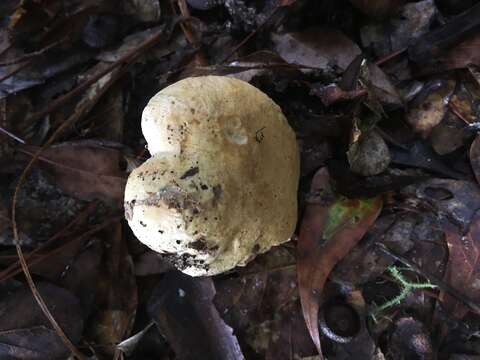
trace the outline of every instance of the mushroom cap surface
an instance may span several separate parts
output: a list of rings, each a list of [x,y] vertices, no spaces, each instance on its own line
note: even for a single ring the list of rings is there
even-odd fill
[[[130,174],[125,191],[125,210],[128,223],[138,239],[152,249],[167,256],[178,269],[192,276],[215,275],[245,264],[258,254],[289,240],[295,229],[297,218],[297,192],[299,177],[299,155],[295,135],[279,107],[265,94],[248,83],[233,78],[218,76],[186,78],[163,89],[150,100],[142,114],[142,130],[152,157]]]

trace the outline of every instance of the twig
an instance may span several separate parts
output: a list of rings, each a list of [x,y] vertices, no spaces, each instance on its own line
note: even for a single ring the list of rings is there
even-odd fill
[[[188,23],[182,24],[180,26],[188,42],[193,45],[196,49],[200,49],[201,45],[198,37],[194,34],[192,26]],[[187,5],[185,0],[177,0],[178,6],[180,10],[181,15],[187,18],[191,18],[190,12]],[[199,65],[204,66],[208,64],[206,59],[202,52],[198,51],[195,55],[196,60]]]
[[[24,62],[33,58],[41,55],[58,45],[66,41],[69,38],[63,38],[59,40],[48,45],[42,49],[38,50],[39,51],[32,52],[8,61],[0,62],[0,66],[7,66],[17,64],[23,62]]]
[[[449,102],[448,106],[451,111],[460,119],[468,125],[471,125],[471,122],[467,120],[464,116],[457,108],[452,102]]]
[[[0,77],[0,83],[6,80],[20,71],[31,65],[31,61],[26,61],[14,69],[10,72],[6,74],[2,77]]]
[[[0,132],[1,132],[17,141],[18,142],[22,144],[25,144],[25,141],[20,138],[9,131],[0,126]]]
[[[387,55],[375,61],[376,66],[380,66],[394,58],[398,56],[407,51],[407,48],[402,48]]]
[[[466,296],[462,294],[455,289],[451,286],[435,276],[427,273],[416,264],[404,257],[400,255],[396,254],[389,249],[382,243],[376,243],[376,246],[383,252],[397,261],[399,261],[427,279],[431,283],[435,285],[440,289],[449,293],[453,297],[462,302],[470,308],[470,310],[477,314],[480,314],[480,306]]]
[[[191,26],[188,24],[180,24],[180,26],[188,42],[194,45],[198,45],[198,39],[192,31]],[[186,17],[190,17],[190,13],[187,5],[185,0],[177,0],[177,1],[181,14]]]

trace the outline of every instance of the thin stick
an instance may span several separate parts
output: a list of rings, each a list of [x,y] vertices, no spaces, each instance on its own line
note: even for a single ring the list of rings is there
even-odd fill
[[[83,221],[97,208],[98,202],[94,202],[90,203],[71,221],[59,231],[42,244],[34,249],[25,256],[26,261],[27,260],[38,252],[42,250],[60,238],[67,235],[68,230],[72,228],[82,221]],[[0,282],[4,280],[4,276],[11,272],[16,270],[19,264],[18,257],[14,257],[17,261],[9,265],[7,268],[0,272]],[[11,220],[7,217],[4,217],[9,221]]]
[[[193,33],[192,28],[188,23],[186,24],[180,24],[180,26],[188,42],[193,45],[198,46],[198,40],[197,36]],[[185,0],[177,0],[178,5],[181,13],[183,16],[190,17],[190,13],[187,5]]]
[[[189,23],[181,23],[180,26],[182,30],[187,41],[191,44],[198,50],[195,54],[195,60],[198,65],[204,66],[208,64],[207,60],[201,50],[201,44],[198,37],[193,31],[193,26]],[[186,18],[191,18],[191,15],[187,5],[186,0],[177,0],[178,6],[180,10],[181,15]],[[173,12],[175,9],[172,2]]]
[[[63,38],[59,40],[48,45],[42,49],[39,50],[34,52],[29,53],[14,59],[2,62],[0,62],[0,66],[5,66],[17,64],[23,62],[24,62],[33,58],[41,55],[48,51],[54,47],[66,41],[67,39],[68,38]]]
[[[75,238],[65,243],[49,252],[44,254],[40,254],[33,258],[28,262],[28,266],[32,266],[47,260],[50,256],[54,255],[62,250],[73,242],[82,241],[96,233],[100,231],[114,223],[120,221],[124,216],[117,216],[102,223],[96,226]],[[20,268],[13,270],[6,274],[2,276],[0,281],[4,281],[13,277],[19,274],[23,270]],[[30,257],[32,257],[33,253],[29,253]]]
[[[380,66],[394,58],[407,51],[407,48],[403,48],[389,54],[382,58],[379,59],[374,63],[378,66]]]
[[[18,142],[22,144],[25,144],[26,142],[20,138],[9,131],[0,126],[0,132],[1,132],[17,141]]]
[[[470,123],[456,107],[452,102],[449,102],[448,107],[449,105],[450,110],[460,119],[466,123],[467,125],[471,125],[471,121]]]
[[[18,66],[10,72],[6,74],[2,77],[0,77],[0,83],[6,80],[17,73],[30,65],[31,65],[31,61],[26,61]]]
[[[466,296],[462,294],[455,289],[451,286],[442,280],[433,275],[427,273],[416,264],[408,259],[404,257],[393,252],[381,243],[374,244],[383,252],[397,261],[399,261],[427,279],[431,283],[435,285],[442,290],[449,293],[453,297],[462,302],[469,307],[471,311],[475,312],[476,314],[480,314],[480,306]]]

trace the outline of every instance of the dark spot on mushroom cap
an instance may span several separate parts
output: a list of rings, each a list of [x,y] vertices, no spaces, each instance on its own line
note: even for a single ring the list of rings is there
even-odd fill
[[[208,245],[206,240],[204,237],[200,237],[195,241],[193,242],[188,244],[189,247],[198,251],[204,251],[208,249]]]
[[[208,249],[210,253],[214,253],[213,254],[217,252],[219,248],[219,245],[216,244],[212,246]]]
[[[183,175],[179,178],[183,180],[189,177],[195,176],[195,175],[199,173],[199,167],[192,167],[183,174]]]
[[[212,188],[213,196],[214,194],[213,201],[213,205],[215,206],[218,202],[221,196],[222,192],[222,190],[221,185],[216,185]]]

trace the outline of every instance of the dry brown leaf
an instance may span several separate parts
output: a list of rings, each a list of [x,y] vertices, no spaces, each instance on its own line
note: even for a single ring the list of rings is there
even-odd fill
[[[2,293],[2,300],[0,304],[0,359],[25,359],[29,360],[40,359],[53,359],[66,358],[68,354],[68,349],[55,331],[51,329],[40,308],[36,303],[30,289],[23,285],[21,288],[13,292]],[[81,337],[83,326],[82,312],[78,299],[67,290],[45,282],[38,282],[37,287],[53,316],[74,344],[78,343]]]
[[[336,30],[315,27],[302,32],[279,34],[272,34],[272,39],[276,51],[286,62],[323,69],[328,69],[332,66],[337,66],[345,70],[348,66],[361,52],[360,48],[351,40],[340,32]]]
[[[42,152],[39,158],[39,162],[49,173],[53,175],[57,184],[66,192],[75,195],[82,199],[90,200],[97,197],[103,199],[122,202],[126,180],[126,175],[121,171],[119,166],[121,154],[118,150],[98,145],[90,141],[82,141],[80,142],[69,142],[56,145],[49,148]],[[22,148],[24,152],[32,155],[39,149],[33,146],[26,146]]]
[[[472,167],[475,177],[478,183],[480,184],[480,135],[477,135],[477,136],[471,145],[470,150],[470,155],[469,153],[471,166]]]
[[[448,70],[461,68],[465,68],[470,65],[475,65],[480,66],[480,36],[478,33],[474,35],[469,37],[448,51],[445,56],[441,57],[439,61],[443,70]]]
[[[449,250],[449,257],[445,274],[444,280],[463,295],[465,295],[476,303],[480,302],[480,213],[476,212],[475,216],[473,217],[468,230],[466,234],[462,236],[461,233],[452,227],[447,228],[445,232],[447,242]],[[446,312],[455,318],[460,320],[468,313],[469,309],[455,298],[444,292],[441,294],[442,304]]]
[[[318,317],[320,297],[325,283],[332,269],[357,243],[376,219],[382,208],[382,199],[378,197],[371,199],[350,199],[335,195],[332,191],[329,184],[330,178],[327,168],[321,168],[312,179],[311,192],[316,201],[307,205],[301,227],[297,249],[297,267],[299,290],[302,306],[303,314],[312,339],[321,355],[321,349],[318,326]]]

